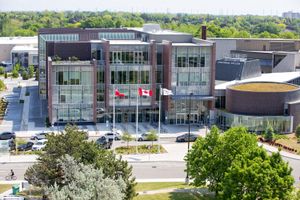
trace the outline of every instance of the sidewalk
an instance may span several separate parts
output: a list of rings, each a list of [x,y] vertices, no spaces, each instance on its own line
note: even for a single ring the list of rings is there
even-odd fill
[[[3,163],[32,163],[36,162],[36,161],[38,157],[37,155],[0,155],[0,164]]]

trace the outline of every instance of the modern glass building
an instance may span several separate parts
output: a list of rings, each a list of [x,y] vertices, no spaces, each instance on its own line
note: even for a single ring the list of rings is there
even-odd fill
[[[193,38],[193,35],[160,29],[158,25],[150,24],[142,28],[98,29],[40,29],[39,34],[39,62],[40,78],[39,83],[40,97],[47,100],[50,123],[66,123],[70,122],[83,123],[112,121],[114,90],[118,89],[126,97],[115,99],[116,111],[116,122],[135,122],[136,118],[137,91],[139,87],[153,91],[153,97],[139,97],[139,121],[144,122],[158,122],[158,103],[160,87],[171,89],[174,94],[173,96],[166,96],[162,98],[162,121],[173,124],[186,124],[188,117],[188,108],[191,101],[191,123],[198,124],[205,123],[214,107],[214,82],[215,60],[215,44],[206,40]]]

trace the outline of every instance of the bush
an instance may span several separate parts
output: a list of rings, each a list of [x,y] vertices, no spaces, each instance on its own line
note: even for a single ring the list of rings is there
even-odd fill
[[[298,125],[296,129],[295,134],[298,139],[300,139],[300,125]]]
[[[23,71],[22,74],[22,79],[24,80],[28,80],[29,76],[27,72],[25,71]]]
[[[0,75],[3,75],[5,72],[4,66],[3,68],[1,65],[0,70]]]
[[[14,78],[18,78],[19,76],[19,74],[17,70],[15,68],[12,72],[12,77]]]
[[[6,80],[8,77],[7,72],[5,72],[4,77]]]
[[[29,78],[32,78],[34,74],[34,66],[30,65],[28,69],[28,74]]]
[[[272,127],[273,126],[268,125],[265,132],[264,137],[265,141],[269,142],[273,141],[274,137],[274,131]]]
[[[1,79],[0,82],[0,91],[4,91],[6,88],[6,87],[3,81]]]

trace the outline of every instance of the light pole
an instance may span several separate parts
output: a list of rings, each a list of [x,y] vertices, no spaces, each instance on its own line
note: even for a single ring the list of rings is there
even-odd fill
[[[189,107],[188,122],[188,152],[189,154],[190,146],[190,127],[191,129],[190,125],[191,111],[191,101],[193,93],[190,93],[189,96]],[[187,169],[186,173],[187,171],[186,176],[186,181],[185,179],[186,184],[189,184],[189,166],[187,163]]]

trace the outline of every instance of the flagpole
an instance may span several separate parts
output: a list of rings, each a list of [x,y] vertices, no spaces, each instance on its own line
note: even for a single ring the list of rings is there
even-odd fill
[[[115,140],[114,142],[115,136],[115,95],[116,97],[115,92],[115,85],[113,85],[113,131],[112,129],[113,134],[112,147],[115,152],[114,144]]]
[[[137,96],[136,100],[137,98],[136,105],[136,154],[138,154],[138,106],[139,100],[138,102],[139,97],[139,93],[137,90]]]
[[[162,89],[160,84],[159,95],[159,109],[158,124],[158,153],[160,153],[160,141],[161,125],[161,101]]]

